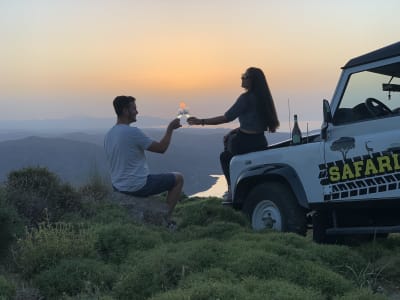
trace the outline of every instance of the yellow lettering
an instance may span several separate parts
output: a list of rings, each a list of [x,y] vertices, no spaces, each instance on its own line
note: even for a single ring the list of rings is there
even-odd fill
[[[354,177],[354,175],[349,165],[350,164],[345,164],[343,168],[342,176],[342,180],[351,179],[355,178]]]
[[[333,166],[329,168],[330,181],[333,182],[339,181],[340,177],[339,167],[335,166]]]
[[[368,176],[372,174],[377,174],[378,172],[378,171],[375,166],[373,161],[371,160],[373,159],[368,159],[366,160],[365,175]]]
[[[400,166],[398,158],[398,153],[397,155],[396,153],[392,155],[393,160],[394,164],[394,170],[400,170]]]
[[[362,166],[363,168],[364,162],[364,161],[360,160],[362,161],[357,161],[353,163],[355,173],[355,177],[357,178],[361,176]]]
[[[393,169],[390,163],[390,157],[388,156],[380,156],[382,157],[377,157],[377,159],[379,167],[379,172],[381,173],[385,173],[385,168],[387,172],[392,171]]]

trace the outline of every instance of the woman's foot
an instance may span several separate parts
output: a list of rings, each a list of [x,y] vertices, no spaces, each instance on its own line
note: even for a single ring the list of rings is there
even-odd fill
[[[232,204],[232,195],[230,189],[227,189],[229,190],[225,192],[223,196],[222,195],[223,200],[222,204],[224,205],[228,205]]]

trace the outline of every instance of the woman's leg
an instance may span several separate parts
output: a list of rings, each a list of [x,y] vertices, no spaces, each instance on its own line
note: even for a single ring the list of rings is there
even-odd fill
[[[230,191],[230,180],[229,165],[231,160],[233,156],[229,151],[225,151],[220,154],[220,160],[221,166],[227,182],[228,188]]]

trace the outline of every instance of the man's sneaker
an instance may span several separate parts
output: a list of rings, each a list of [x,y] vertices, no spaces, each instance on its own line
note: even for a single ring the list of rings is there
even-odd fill
[[[175,231],[177,229],[177,225],[175,221],[171,220],[167,223],[167,225],[166,226],[169,231]]]

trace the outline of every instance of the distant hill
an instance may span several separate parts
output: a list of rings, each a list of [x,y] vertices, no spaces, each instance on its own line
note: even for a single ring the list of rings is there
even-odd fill
[[[116,117],[102,118],[80,116],[74,117],[56,119],[20,120],[0,120],[0,141],[1,139],[1,135],[11,130],[14,131],[26,131],[48,133],[73,131],[74,130],[104,130],[115,124]],[[140,118],[136,124],[142,128],[146,128],[165,126],[170,121],[165,119],[149,116],[142,116],[141,114]]]
[[[65,133],[58,136],[46,137],[33,136],[0,142],[0,181],[4,181],[10,171],[29,166],[45,166],[51,171],[57,174],[63,180],[75,185],[83,185],[95,171],[108,180],[108,167],[103,149],[104,132],[100,133],[89,133],[79,132]],[[208,176],[212,174],[222,174],[219,161],[219,155],[222,149],[222,139],[229,129],[182,128],[175,132],[169,150],[164,154],[146,152],[150,169],[152,173],[175,171],[182,172],[185,178],[184,192],[189,195],[209,189],[216,179]],[[164,130],[158,129],[143,129],[149,136],[157,140],[164,134]],[[272,144],[287,137],[286,133],[277,133],[267,137],[271,145]],[[18,137],[24,136],[19,132]]]
[[[105,158],[104,153],[102,148],[92,143],[86,143],[60,138],[45,138],[32,136],[18,140],[5,141],[0,143],[0,178],[1,182],[5,180],[7,175],[10,171],[29,166],[45,166],[58,175],[64,180],[76,185],[86,182],[91,172],[98,171],[103,174],[106,172]]]

